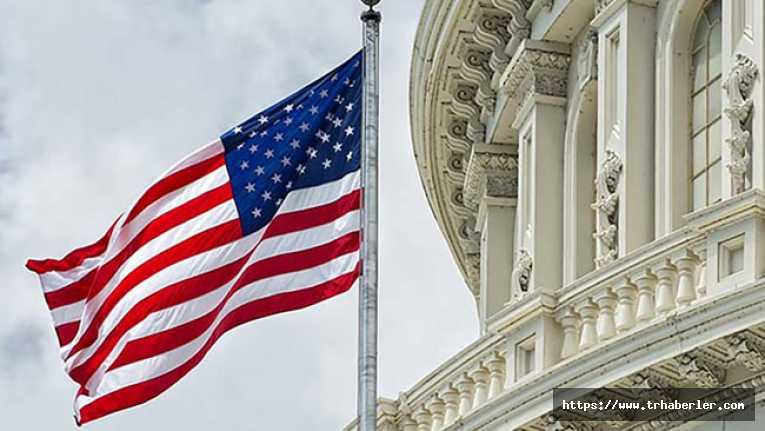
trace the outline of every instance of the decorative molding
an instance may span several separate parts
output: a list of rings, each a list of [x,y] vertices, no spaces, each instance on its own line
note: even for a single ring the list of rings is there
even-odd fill
[[[606,148],[605,157],[595,181],[596,191],[596,200],[591,206],[596,212],[597,223],[596,232],[592,235],[600,244],[595,262],[598,268],[606,265],[615,260],[618,255],[618,211],[619,199],[618,188],[623,166],[621,159],[616,152]]]
[[[727,78],[723,83],[723,87],[728,97],[729,106],[725,107],[724,111],[731,123],[731,136],[725,140],[729,147],[731,158],[727,167],[731,175],[731,185],[733,194],[741,193],[749,187],[747,183],[751,174],[750,169],[751,154],[750,145],[752,128],[750,119],[753,102],[751,96],[753,83],[758,74],[757,66],[750,58],[743,54],[737,53],[735,62]]]

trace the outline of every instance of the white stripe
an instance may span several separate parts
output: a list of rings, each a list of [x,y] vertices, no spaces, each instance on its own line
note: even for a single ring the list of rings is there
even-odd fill
[[[60,289],[84,277],[92,269],[102,262],[102,257],[99,256],[85,259],[80,265],[72,269],[65,271],[50,271],[39,275],[44,292],[52,292]]]
[[[51,312],[55,327],[60,325],[80,320],[83,311],[85,306],[85,300],[81,300],[81,301],[56,308],[56,309],[51,310]]]
[[[302,271],[285,274],[255,282],[238,291],[231,297],[213,323],[204,334],[193,341],[171,351],[118,368],[107,373],[103,378],[93,381],[99,383],[93,387],[88,388],[93,396],[79,396],[75,401],[76,410],[79,410],[97,398],[124,387],[163,375],[183,364],[202,348],[218,325],[229,313],[250,302],[287,292],[295,292],[325,282],[352,271],[358,262],[358,252],[353,252],[337,258],[323,265]]]
[[[323,205],[336,201],[337,199],[354,190],[359,188],[360,175],[358,170],[349,173],[344,177],[338,180],[313,187],[291,191],[285,199],[285,201],[280,209],[280,213],[285,213],[298,211]]]
[[[168,176],[187,167],[208,159],[218,154],[223,153],[224,149],[223,145],[220,139],[216,139],[185,158],[172,167],[161,176],[160,179]]]
[[[232,200],[230,200],[158,236],[142,247],[127,259],[122,266],[107,283],[98,294],[88,301],[83,314],[81,325],[75,338],[79,341],[103,303],[125,277],[137,267],[158,254],[203,231],[227,222],[238,219],[236,208]]]

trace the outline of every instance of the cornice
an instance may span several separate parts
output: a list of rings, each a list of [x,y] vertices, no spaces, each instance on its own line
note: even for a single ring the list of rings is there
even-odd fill
[[[501,182],[504,177],[494,177],[490,183],[481,185],[481,179],[470,175],[469,166],[474,146],[486,144],[487,125],[496,117],[497,102],[501,79],[519,45],[528,37],[531,27],[525,15],[530,2],[523,0],[426,0],[415,41],[411,72],[410,110],[414,151],[421,179],[436,220],[465,279],[474,296],[478,297],[479,271],[479,239],[474,230],[478,206],[465,200],[466,185],[471,197],[481,189],[509,187]],[[480,170],[481,163],[477,160],[472,164]]]
[[[463,196],[466,205],[472,209],[477,209],[483,196],[512,198],[517,197],[518,177],[518,166],[516,150],[512,147],[505,145],[483,144],[474,144],[466,171]]]

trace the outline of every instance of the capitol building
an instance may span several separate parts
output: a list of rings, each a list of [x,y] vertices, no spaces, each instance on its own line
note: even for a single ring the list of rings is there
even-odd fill
[[[410,97],[411,130],[417,167],[433,213],[477,306],[481,336],[395,398],[379,400],[378,426],[381,431],[532,430],[764,430],[765,422],[761,391],[765,390],[765,43],[765,1],[750,0],[426,0],[412,54]],[[681,422],[665,420],[591,422],[564,420],[553,410],[553,389],[564,387],[654,388],[659,392],[688,387],[717,388],[730,387],[755,388],[757,422]]]

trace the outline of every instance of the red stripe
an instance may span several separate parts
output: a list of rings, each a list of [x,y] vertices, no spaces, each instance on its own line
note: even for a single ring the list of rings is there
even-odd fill
[[[79,321],[76,321],[56,326],[55,329],[56,333],[60,346],[64,346],[70,343],[74,338],[76,334],[79,327]]]
[[[284,293],[248,303],[232,311],[219,324],[203,347],[185,363],[164,375],[122,388],[97,399],[80,409],[80,422],[84,424],[114,412],[144,403],[165,391],[197,365],[204,357],[220,336],[232,329],[247,322],[274,314],[298,309],[306,307],[346,291],[352,286],[359,273],[359,265],[354,271],[340,276],[330,281],[300,291]]]
[[[240,259],[209,272],[192,277],[175,283],[139,301],[119,322],[89,359],[71,371],[70,375],[77,381],[87,381],[118,342],[126,333],[152,313],[167,308],[192,300],[217,289],[235,277],[247,261],[251,252]]]
[[[205,274],[176,283],[176,289],[172,285],[143,300],[126,314],[111,333],[104,339],[103,343],[91,357],[73,370],[70,374],[75,381],[88,381],[97,368],[123,335],[131,328],[144,319],[148,314],[137,310],[152,312],[165,308],[166,306],[153,306],[149,308],[149,304],[159,301],[160,295],[169,295],[178,300],[173,305],[181,303],[214,289],[227,282],[230,278],[223,282],[213,282],[209,280],[202,282],[195,279]],[[254,264],[241,277],[248,283],[264,277],[309,268],[326,262],[311,257],[310,249],[300,252],[282,255],[291,257],[292,263],[287,260],[287,264],[300,262],[299,266],[292,267],[281,262],[285,259],[265,259]],[[316,217],[311,216],[311,210],[295,212],[280,216],[287,226],[290,221],[293,216],[296,221],[295,225],[301,228],[309,228],[321,225],[327,222],[326,211],[331,210],[335,220],[356,209],[351,193],[331,203],[316,208]],[[254,272],[254,265],[272,265],[277,270],[272,273]],[[193,294],[193,285],[209,285],[209,289],[198,295]],[[228,268],[231,277],[235,276],[242,267],[240,266]],[[241,260],[243,265],[257,246],[257,245]],[[312,221],[316,226],[306,226],[305,220]],[[227,271],[219,272],[215,269],[215,273],[223,274]],[[322,250],[327,250],[326,245]],[[185,294],[188,296],[177,296]],[[344,253],[344,249],[339,250]]]
[[[97,266],[80,279],[60,289],[54,291],[46,292],[44,296],[50,310],[78,302],[84,300],[87,296],[89,287],[95,278],[98,268]]]
[[[241,288],[257,281],[277,275],[307,269],[330,261],[335,258],[359,250],[359,232],[352,232],[333,241],[311,249],[280,255],[257,262],[248,267],[232,288],[216,307],[205,315],[181,325],[134,340],[127,343],[121,353],[110,367],[110,370],[169,351],[190,342],[203,334],[215,320],[229,299]]]
[[[29,259],[26,264],[26,268],[39,274],[41,274],[52,271],[68,271],[81,265],[85,259],[101,255],[105,250],[109,242],[110,237],[116,224],[116,220],[108,230],[103,237],[94,243],[77,249],[69,253],[63,258],[59,260],[55,259],[47,259],[39,260]]]
[[[174,245],[144,262],[123,278],[99,308],[89,326],[67,356],[67,359],[89,345],[96,341],[99,329],[103,321],[109,313],[123,296],[139,283],[165,268],[180,261],[229,243],[241,238],[242,234],[239,220],[235,219],[206,230]]]
[[[145,192],[133,207],[127,217],[123,225],[128,223],[150,205],[167,194],[179,189],[201,178],[217,169],[225,164],[225,158],[222,152],[212,157],[204,160],[196,164],[180,170],[171,174],[155,183]]]
[[[298,211],[281,214],[273,219],[264,234],[263,239],[310,228],[331,222],[338,218],[338,214],[343,214],[360,208],[360,190],[356,189],[334,201],[330,203]]]

